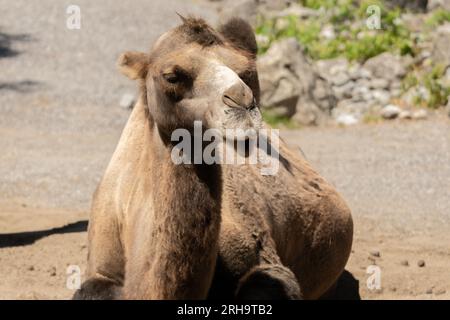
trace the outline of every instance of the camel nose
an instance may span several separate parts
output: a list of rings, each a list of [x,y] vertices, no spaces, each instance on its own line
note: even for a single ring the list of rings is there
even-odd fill
[[[238,82],[226,90],[223,95],[222,100],[227,106],[236,108],[240,108],[251,109],[255,107],[255,100],[253,94],[251,90],[248,86],[243,83]]]

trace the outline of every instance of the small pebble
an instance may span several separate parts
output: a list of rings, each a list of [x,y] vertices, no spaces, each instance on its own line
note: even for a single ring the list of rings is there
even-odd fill
[[[376,257],[380,257],[380,252],[377,250],[372,250],[371,252],[370,250],[370,255]]]
[[[433,292],[433,288],[430,288],[426,290],[426,294],[432,294]]]
[[[56,269],[57,268],[53,267],[48,271],[50,272],[50,276],[56,276]]]
[[[34,271],[34,269],[35,271],[34,266],[29,266],[27,269],[27,270],[32,271]]]
[[[440,289],[439,289],[435,291],[434,292],[435,295],[441,295],[446,293],[446,290],[442,288]]]
[[[418,266],[421,267],[425,267],[425,261],[423,260],[419,260],[417,263]]]
[[[403,266],[409,266],[409,264],[408,260],[403,260],[399,263]]]
[[[427,114],[426,110],[422,109],[415,111],[412,115],[412,119],[419,120],[426,119],[428,114]]]

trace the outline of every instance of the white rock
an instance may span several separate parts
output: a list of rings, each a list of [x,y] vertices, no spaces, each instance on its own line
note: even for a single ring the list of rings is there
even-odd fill
[[[336,123],[340,125],[343,125],[348,126],[356,124],[359,122],[357,118],[352,114],[340,114],[336,119]]]
[[[350,81],[350,77],[348,76],[346,72],[341,72],[331,77],[331,82],[332,80],[333,85],[337,86],[341,86],[345,84]]]
[[[421,109],[412,113],[412,119],[419,120],[426,119],[428,115],[427,111],[425,109]]]
[[[389,80],[382,78],[375,78],[370,81],[369,87],[375,89],[386,89],[388,88],[390,83]]]
[[[333,89],[337,99],[341,100],[347,98],[351,98],[353,89],[354,89],[355,85],[356,85],[354,81],[350,81],[345,84],[341,86],[334,86]]]
[[[135,97],[134,95],[129,93],[124,93],[126,94],[123,94],[120,100],[119,105],[122,108],[127,109],[131,109],[133,106],[135,102]]]
[[[398,117],[401,119],[412,119],[412,114],[411,112],[407,110],[402,110],[404,111],[401,111]]]
[[[384,105],[388,103],[390,103],[389,102],[391,98],[390,93],[386,90],[373,90],[372,93],[373,96],[380,104]]]
[[[381,116],[385,119],[394,119],[400,115],[401,110],[398,106],[390,104],[382,108],[380,112]]]
[[[407,56],[401,56],[394,55],[388,52],[385,52],[366,61],[363,68],[369,69],[375,77],[388,79],[390,80],[401,79],[406,75],[407,71],[407,67],[413,62],[411,57]]]
[[[333,26],[331,25],[325,25],[322,29],[320,33],[320,36],[326,39],[331,40],[335,39],[336,37],[335,31]]]

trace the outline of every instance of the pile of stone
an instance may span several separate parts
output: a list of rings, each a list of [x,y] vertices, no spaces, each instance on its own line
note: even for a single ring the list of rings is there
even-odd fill
[[[257,63],[261,90],[261,105],[269,111],[279,116],[291,117],[296,123],[307,125],[319,125],[328,121],[332,111],[336,106],[336,99],[331,86],[327,80],[320,76],[304,53],[302,48],[298,42],[293,38],[287,38],[274,43],[264,55],[259,58]]]
[[[390,103],[393,98],[398,98],[401,94],[401,79],[406,75],[409,59],[404,59],[396,56],[390,53],[384,53],[367,61],[363,64],[356,63],[350,64],[347,60],[343,58],[328,60],[320,60],[316,62],[316,66],[321,76],[325,78],[332,86],[333,91],[338,101],[336,108],[333,111],[333,117],[339,122],[345,124],[348,122],[355,123],[361,121],[365,114],[377,112]]]

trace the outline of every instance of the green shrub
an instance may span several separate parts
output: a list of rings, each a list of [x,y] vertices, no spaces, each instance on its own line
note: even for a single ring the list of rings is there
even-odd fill
[[[415,105],[434,109],[447,104],[447,99],[450,94],[450,88],[442,84],[441,80],[445,73],[446,68],[441,65],[435,65],[428,70],[430,71],[416,69],[412,70],[403,80],[403,90],[405,91],[415,87],[422,87],[426,89],[428,93],[426,98],[419,94],[412,98]]]
[[[446,22],[450,22],[450,11],[448,11],[443,9],[439,9],[435,11],[434,11],[431,16],[428,17],[425,21],[425,23],[428,27],[433,28]]]
[[[382,1],[363,1],[359,7],[351,0],[304,0],[300,2],[305,6],[314,9],[324,8],[324,12],[321,16],[303,20],[290,16],[281,18],[267,19],[261,16],[255,33],[265,36],[268,41],[260,46],[260,53],[264,53],[269,48],[271,43],[281,38],[294,37],[303,45],[307,54],[313,59],[327,59],[339,57],[345,57],[351,60],[364,61],[385,51],[396,51],[400,54],[415,54],[415,48],[408,29],[399,22],[400,10],[385,10]],[[365,24],[367,6],[372,4],[378,4],[382,10],[381,21],[382,30],[369,30]],[[326,39],[321,36],[321,30],[324,25],[332,25],[336,36],[332,39]]]
[[[301,127],[297,124],[290,118],[286,116],[283,116],[275,114],[269,110],[263,110],[262,112],[263,120],[273,128],[292,129],[300,128]]]

